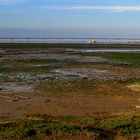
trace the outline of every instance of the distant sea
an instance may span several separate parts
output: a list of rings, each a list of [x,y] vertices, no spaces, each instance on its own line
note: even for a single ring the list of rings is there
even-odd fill
[[[84,29],[55,29],[51,28],[53,29],[0,29],[0,37],[33,37],[33,38],[36,37],[80,37],[78,38],[83,37],[81,38],[85,37],[94,38],[94,37],[98,38],[111,37],[125,37],[136,38],[140,38],[140,29],[103,29]]]
[[[140,38],[140,30],[136,29],[104,29],[106,28],[98,29],[62,29],[56,29],[52,28],[50,29],[0,29],[0,38],[49,38],[47,37],[52,38],[72,38],[70,37],[75,38]],[[38,43],[41,43],[45,41],[43,40],[30,40],[30,41]],[[88,40],[79,40],[82,43],[88,42]],[[28,40],[17,40],[22,43],[22,42],[26,42]],[[66,43],[72,42],[69,40],[65,40]],[[53,40],[53,42],[57,42],[61,40]],[[48,40],[46,41],[52,42],[52,40]],[[73,42],[76,42],[76,40],[73,40]],[[4,41],[2,40],[0,40],[0,41]],[[99,40],[102,41],[104,40]],[[10,41],[9,39],[8,41]],[[78,43],[78,39],[77,42]],[[116,41],[115,39],[114,41]],[[127,40],[126,41],[127,43]]]

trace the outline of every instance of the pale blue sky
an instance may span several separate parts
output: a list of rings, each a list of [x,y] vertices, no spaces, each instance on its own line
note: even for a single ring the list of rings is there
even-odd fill
[[[21,33],[17,30],[24,30],[24,34],[29,31],[34,30],[35,35],[39,29],[41,34],[41,30],[48,31],[48,35],[55,36],[55,32],[57,36],[66,34],[70,36],[71,35],[75,34],[79,35],[81,32],[84,37],[84,32],[86,36],[94,34],[96,36],[104,36],[108,35],[119,36],[140,36],[140,0],[0,0],[0,28],[1,32],[0,35],[3,33],[8,34],[8,29],[12,36],[13,32],[17,33]],[[41,35],[47,35],[46,33]],[[4,32],[6,29],[6,33]]]

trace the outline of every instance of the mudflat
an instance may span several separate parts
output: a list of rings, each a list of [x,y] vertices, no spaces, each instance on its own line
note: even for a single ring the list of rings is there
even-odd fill
[[[70,116],[78,118],[98,118],[103,119],[114,118],[122,116],[128,116],[139,115],[140,107],[140,54],[135,52],[135,53],[126,52],[125,54],[119,52],[115,53],[109,52],[80,52],[74,51],[70,48],[61,47],[53,48],[22,48],[1,48],[0,51],[0,118],[1,122],[14,121],[18,119],[26,119],[30,116],[38,114],[46,114],[54,117],[63,116]],[[133,56],[137,57],[134,60]],[[76,138],[81,136],[76,135]]]

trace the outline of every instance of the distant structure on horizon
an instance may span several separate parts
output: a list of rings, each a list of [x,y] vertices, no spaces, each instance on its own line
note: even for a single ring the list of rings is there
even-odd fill
[[[87,43],[90,44],[95,44],[96,42],[96,40],[94,39],[90,39],[92,40],[88,40]]]

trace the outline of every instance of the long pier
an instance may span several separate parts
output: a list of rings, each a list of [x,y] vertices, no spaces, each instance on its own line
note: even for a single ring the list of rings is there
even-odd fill
[[[53,37],[55,38],[48,37],[40,38],[31,38],[29,37],[25,38],[20,38],[11,37],[7,38],[0,38],[0,43],[27,43],[27,44],[32,43],[40,43],[47,44],[47,43],[51,44],[55,43],[53,44],[139,44],[140,46],[140,38],[63,38],[59,37],[61,38],[55,37],[57,38]]]

